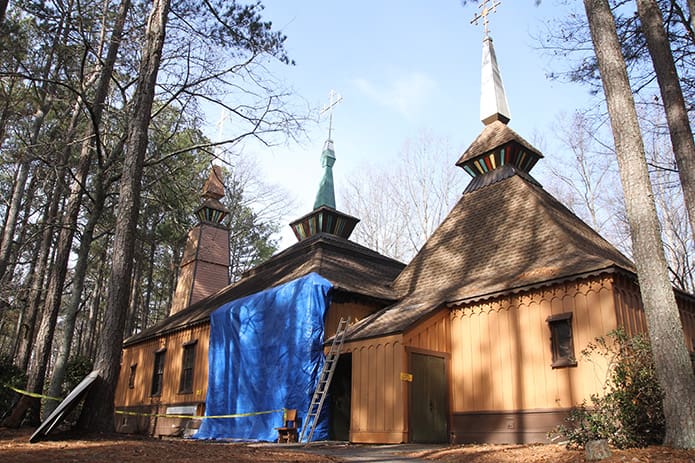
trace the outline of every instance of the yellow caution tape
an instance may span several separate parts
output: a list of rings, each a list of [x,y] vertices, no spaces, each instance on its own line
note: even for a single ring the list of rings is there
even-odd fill
[[[132,412],[120,410],[116,410],[115,413],[117,414],[133,416],[145,416],[167,418],[203,419],[211,419],[234,418],[253,416],[276,413],[285,413],[286,409],[277,409],[274,410],[236,414],[208,416],[187,415],[169,414],[153,414]],[[53,397],[15,388],[15,387],[6,385],[6,387],[17,393],[35,398],[45,399],[59,402],[63,400],[62,398]]]
[[[6,387],[17,393],[35,398],[44,399],[61,402],[64,398],[53,397],[19,389],[11,386],[6,385],[5,388]]]
[[[163,418],[173,418],[196,419],[200,420],[205,419],[211,419],[234,418],[253,416],[276,413],[285,412],[286,409],[279,409],[275,410],[235,414],[223,415],[207,416],[189,415],[167,414],[145,413],[132,412],[120,410],[116,410],[115,413],[118,414],[132,416],[145,416]]]

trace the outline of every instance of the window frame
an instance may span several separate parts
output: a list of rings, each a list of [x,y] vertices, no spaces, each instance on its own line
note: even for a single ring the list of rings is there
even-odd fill
[[[555,314],[550,316],[546,319],[550,332],[550,344],[552,356],[552,361],[551,365],[552,369],[578,366],[577,365],[576,355],[575,357],[573,326],[572,327],[573,312],[564,312],[566,313]],[[565,326],[567,330],[565,336],[559,331]],[[567,351],[567,355],[563,355],[563,351]],[[566,347],[562,346],[566,343]]]
[[[189,394],[193,393],[193,389],[195,377],[195,368],[197,340],[193,340],[183,344],[182,347],[181,372],[178,391],[179,394]]]
[[[137,363],[134,363],[130,365],[130,369],[128,383],[128,388],[130,389],[134,389],[135,387],[135,379],[137,367]]]
[[[157,350],[154,354],[153,371],[151,386],[150,397],[156,397],[161,396],[163,391],[163,385],[166,356],[166,348]]]

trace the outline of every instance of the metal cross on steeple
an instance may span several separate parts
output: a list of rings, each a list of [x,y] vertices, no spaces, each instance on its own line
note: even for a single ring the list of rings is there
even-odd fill
[[[497,8],[500,4],[500,0],[480,0],[480,3],[478,7],[481,11],[475,14],[474,18],[470,22],[471,24],[478,25],[481,18],[483,22],[485,38],[489,38],[489,21],[488,17],[491,12],[495,13]],[[488,6],[491,1],[492,5]]]
[[[332,137],[332,122],[333,108],[342,101],[343,97],[334,90],[329,91],[329,101],[320,111],[320,116],[328,112],[329,114],[329,132],[328,139],[330,140]]]

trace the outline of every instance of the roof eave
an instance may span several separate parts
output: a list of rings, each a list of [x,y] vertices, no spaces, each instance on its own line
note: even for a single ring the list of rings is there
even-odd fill
[[[504,290],[478,294],[459,299],[451,299],[446,301],[447,305],[452,306],[457,306],[494,299],[535,289],[551,286],[556,284],[604,274],[618,273],[630,276],[635,278],[635,273],[616,264],[611,265],[588,271],[579,273],[562,276],[551,279],[509,288]]]

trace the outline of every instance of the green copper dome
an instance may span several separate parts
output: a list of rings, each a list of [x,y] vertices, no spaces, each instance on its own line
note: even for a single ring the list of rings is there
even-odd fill
[[[321,161],[324,171],[314,205],[314,209],[317,209],[322,206],[327,206],[334,209],[336,208],[333,175],[332,167],[335,163],[336,158],[332,140],[328,139],[325,143],[321,157]]]

